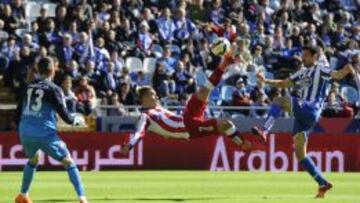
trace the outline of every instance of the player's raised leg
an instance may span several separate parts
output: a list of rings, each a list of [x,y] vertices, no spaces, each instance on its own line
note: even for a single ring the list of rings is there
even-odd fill
[[[307,132],[300,132],[295,135],[293,139],[295,147],[295,153],[297,158],[302,166],[314,179],[318,184],[319,186],[318,193],[315,198],[324,198],[326,192],[332,188],[332,184],[327,181],[323,176],[321,172],[316,166],[310,157],[307,156]]]
[[[274,125],[276,120],[280,115],[282,111],[287,112],[291,112],[291,97],[277,97],[279,98],[275,98],[268,112],[268,115],[265,122],[261,127],[255,125],[252,129],[252,133],[259,139],[261,143],[265,144],[267,140],[267,136],[269,132]]]
[[[184,121],[187,128],[191,134],[192,138],[207,135],[218,134],[222,134],[227,136],[233,140],[236,144],[241,146],[245,150],[251,150],[251,143],[247,141],[240,135],[235,126],[230,120],[226,119],[204,119],[204,115],[208,101],[209,96],[213,88],[218,85],[226,68],[232,61],[232,52],[230,51],[224,55],[221,63],[213,72],[204,85],[200,87],[196,93],[192,95],[186,106],[184,113]]]

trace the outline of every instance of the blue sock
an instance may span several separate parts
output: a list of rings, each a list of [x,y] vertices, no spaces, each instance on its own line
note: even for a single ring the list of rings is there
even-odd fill
[[[69,178],[75,189],[78,196],[78,197],[82,197],[85,196],[84,193],[84,189],[81,181],[80,174],[78,169],[75,165],[71,165],[71,166],[67,168],[67,173],[68,171]]]
[[[29,191],[30,186],[32,182],[34,175],[36,171],[36,165],[32,165],[31,163],[27,163],[24,168],[23,175],[21,190],[22,195],[23,194],[27,194]]]
[[[320,186],[326,185],[327,183],[326,179],[323,177],[321,173],[315,165],[311,158],[307,157],[300,161],[300,163],[304,168],[315,180]]]
[[[277,104],[272,104],[268,113],[268,117],[267,117],[266,121],[263,126],[263,129],[266,133],[270,131],[274,124],[276,120],[280,115],[281,111],[281,107]]]

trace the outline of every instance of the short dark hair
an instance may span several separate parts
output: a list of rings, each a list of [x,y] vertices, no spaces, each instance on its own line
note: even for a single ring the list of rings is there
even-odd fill
[[[49,57],[43,57],[42,59],[41,57],[38,63],[38,70],[41,75],[44,75],[48,76],[52,73],[53,69],[53,60]]]
[[[153,89],[151,86],[144,86],[140,87],[137,91],[137,92],[140,104],[142,101],[142,99],[143,97],[148,95]]]
[[[320,51],[318,46],[305,46],[303,49],[303,51],[307,50],[308,51],[313,55],[317,54],[318,56],[320,52]]]

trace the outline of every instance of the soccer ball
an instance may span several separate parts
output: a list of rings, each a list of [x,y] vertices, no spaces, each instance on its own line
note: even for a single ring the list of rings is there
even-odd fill
[[[219,56],[223,56],[229,49],[230,51],[231,46],[230,42],[225,38],[221,37],[216,39],[215,40],[210,46],[210,50],[214,55]]]

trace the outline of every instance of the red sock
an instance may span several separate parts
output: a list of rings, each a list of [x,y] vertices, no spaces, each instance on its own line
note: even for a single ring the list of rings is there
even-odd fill
[[[211,76],[210,75],[209,80],[215,88],[216,85],[217,86],[221,79],[224,72],[222,69],[218,68],[216,68],[213,72]]]

